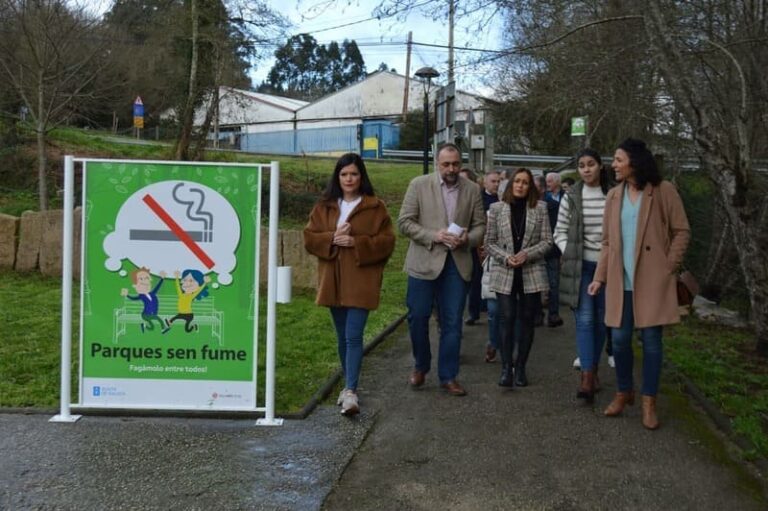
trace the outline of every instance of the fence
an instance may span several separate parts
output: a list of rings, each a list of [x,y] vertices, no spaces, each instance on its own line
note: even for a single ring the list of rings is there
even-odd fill
[[[50,210],[41,212],[27,211],[20,217],[0,213],[0,269],[13,269],[19,272],[39,272],[46,276],[60,277],[62,273],[62,233],[63,227],[62,210]],[[316,262],[303,248],[302,231],[281,230],[278,237],[278,265],[293,267],[293,288],[316,288]],[[79,260],[81,241],[81,207],[74,210],[74,260]],[[266,233],[262,233],[261,248],[261,281],[266,282],[267,246]],[[80,264],[74,264],[73,269],[75,278],[80,278]]]

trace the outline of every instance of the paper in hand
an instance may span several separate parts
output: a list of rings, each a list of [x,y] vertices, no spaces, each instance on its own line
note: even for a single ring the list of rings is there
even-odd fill
[[[465,229],[461,227],[455,223],[451,223],[447,228],[447,232],[457,237],[460,237],[463,233]]]

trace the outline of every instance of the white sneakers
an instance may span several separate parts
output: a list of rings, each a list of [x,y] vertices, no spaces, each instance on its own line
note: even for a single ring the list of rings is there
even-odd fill
[[[608,357],[608,364],[611,368],[615,368],[615,361],[613,356],[612,355]],[[573,368],[578,370],[581,366],[579,357],[576,357],[576,358],[573,363]]]
[[[353,416],[359,413],[360,409],[359,406],[357,393],[350,389],[343,389],[337,400],[337,405],[341,405],[341,414],[347,416]]]

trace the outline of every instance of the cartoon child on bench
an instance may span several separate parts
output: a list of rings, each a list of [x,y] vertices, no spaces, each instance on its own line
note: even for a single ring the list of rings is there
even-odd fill
[[[167,333],[170,329],[174,321],[181,320],[185,321],[185,332],[189,333],[198,330],[198,324],[192,324],[194,317],[192,309],[192,302],[195,300],[201,300],[210,294],[206,285],[212,280],[208,276],[204,276],[199,270],[187,269],[180,274],[178,270],[174,273],[176,289],[178,298],[177,309],[178,313],[173,317],[170,320],[166,319],[166,326],[161,333]]]
[[[160,279],[153,289],[151,286],[152,277],[149,268],[142,267],[131,272],[130,277],[137,295],[129,295],[129,290],[125,288],[121,289],[121,296],[125,297],[131,300],[141,300],[143,303],[143,310],[141,315],[143,322],[139,325],[143,334],[146,330],[153,331],[155,327],[152,321],[157,321],[161,329],[165,326],[158,314],[159,304],[157,293],[164,281],[166,273],[161,271],[160,274]]]

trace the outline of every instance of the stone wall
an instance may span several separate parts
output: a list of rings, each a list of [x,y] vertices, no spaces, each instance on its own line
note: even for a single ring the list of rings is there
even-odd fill
[[[43,212],[25,211],[20,218],[8,215],[0,214],[0,268],[14,269],[19,272],[27,272],[38,271],[45,275],[57,277],[62,275],[62,241],[63,215],[61,210],[50,210]],[[278,265],[293,267],[293,288],[315,288],[317,280],[317,261],[304,250],[302,232],[287,230],[279,232],[278,241]],[[81,207],[74,210],[74,222],[73,273],[76,279],[80,277],[81,223]],[[260,280],[266,285],[268,233],[262,230],[260,257]]]
[[[10,215],[0,214],[0,268],[6,269],[13,268],[16,260],[16,252],[18,244],[18,238],[19,218]]]

